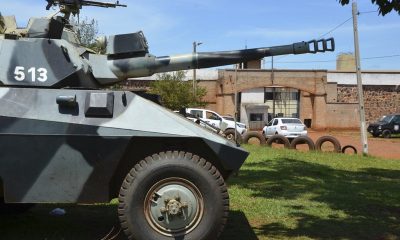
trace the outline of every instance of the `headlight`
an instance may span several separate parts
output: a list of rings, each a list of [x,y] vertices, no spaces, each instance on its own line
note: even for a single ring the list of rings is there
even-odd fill
[[[378,129],[381,130],[382,128],[382,126],[378,126]]]

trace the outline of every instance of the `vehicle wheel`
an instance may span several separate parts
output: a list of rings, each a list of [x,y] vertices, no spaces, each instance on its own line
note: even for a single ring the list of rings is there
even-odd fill
[[[243,137],[243,143],[248,144],[250,139],[253,138],[257,138],[259,140],[260,144],[260,145],[264,145],[266,144],[266,140],[264,136],[260,133],[255,131],[250,131],[252,132],[247,132],[243,135],[242,139]]]
[[[342,148],[342,153],[346,153],[347,148],[348,149],[352,149],[353,150],[353,154],[356,155],[357,154],[357,150],[354,146],[350,145],[347,145]]]
[[[372,135],[374,138],[379,137],[380,134],[378,133],[372,133]]]
[[[300,136],[295,138],[291,141],[290,148],[293,149],[298,149],[295,147],[299,144],[307,144],[308,146],[310,151],[313,150],[315,150],[315,145],[312,139],[306,136]]]
[[[391,136],[391,131],[387,129],[382,132],[382,136],[385,138],[390,138]]]
[[[266,141],[267,146],[271,147],[273,142],[274,143],[284,144],[285,149],[286,148],[290,148],[290,144],[288,139],[284,136],[279,134],[275,134],[277,135],[274,135],[269,138],[268,137],[267,143]]]
[[[164,152],[147,157],[135,166],[127,175],[120,190],[118,212],[122,228],[129,239],[143,240],[154,239],[164,240],[187,239],[217,239],[226,223],[229,210],[229,197],[224,180],[216,168],[209,162],[204,159],[190,153],[173,151],[175,152]]]
[[[227,129],[224,133],[226,139],[228,139],[230,141],[235,142],[235,131],[234,129]],[[236,134],[237,141],[236,142],[240,143],[244,142],[243,141],[242,135],[238,132],[236,132],[237,136]]]
[[[341,150],[341,145],[339,141],[334,137],[330,136],[323,136],[319,138],[318,138],[315,144],[315,146],[316,150],[321,151],[322,151],[322,144],[326,142],[330,142],[332,143],[334,148],[333,152],[335,152],[340,153],[342,149]]]
[[[35,204],[6,204],[3,197],[0,197],[0,214],[21,214],[26,212],[30,210],[34,205]]]

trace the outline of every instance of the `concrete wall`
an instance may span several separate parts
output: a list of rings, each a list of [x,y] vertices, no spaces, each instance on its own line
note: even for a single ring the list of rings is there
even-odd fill
[[[355,129],[359,128],[359,117],[358,104],[350,103],[328,103],[326,111],[326,120],[327,128],[332,129]]]

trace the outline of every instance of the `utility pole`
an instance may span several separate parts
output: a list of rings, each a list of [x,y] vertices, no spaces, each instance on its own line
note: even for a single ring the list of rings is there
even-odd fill
[[[357,2],[354,0],[352,4],[353,25],[354,33],[354,40],[355,52],[356,66],[357,78],[358,96],[359,107],[360,119],[361,142],[362,145],[363,153],[365,155],[369,154],[368,153],[368,146],[366,129],[365,114],[364,104],[363,91],[361,73],[360,53],[359,49],[358,26],[358,17]]]
[[[272,112],[273,110],[272,114],[272,118],[276,117],[275,116],[275,90],[276,88],[274,86],[275,82],[274,84],[275,77],[274,66],[274,58],[272,55],[271,60],[271,74],[272,90],[272,95],[273,93],[272,101],[273,107]],[[269,118],[268,121],[269,123]]]
[[[197,81],[196,70],[197,66],[196,65],[193,69],[193,97],[196,97],[196,93]],[[195,57],[196,59],[197,57],[197,46],[199,46],[203,43],[202,42],[198,42],[194,41],[193,44],[193,53]]]
[[[238,112],[237,101],[238,103],[237,82],[238,78],[237,71],[239,66],[238,65],[238,64],[233,65],[235,66],[235,93],[234,97],[235,105],[234,103],[235,109],[234,118],[235,124],[234,122],[235,126],[234,136],[236,145],[239,146],[239,144],[237,140],[237,126]]]

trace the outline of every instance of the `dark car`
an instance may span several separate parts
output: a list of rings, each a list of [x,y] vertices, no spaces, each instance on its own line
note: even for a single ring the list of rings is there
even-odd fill
[[[392,134],[399,134],[400,132],[400,113],[398,114],[393,114],[385,116],[382,117],[379,121],[375,123],[371,123],[368,127],[367,131],[373,135],[373,137],[377,137],[381,135],[385,138],[390,138]]]

